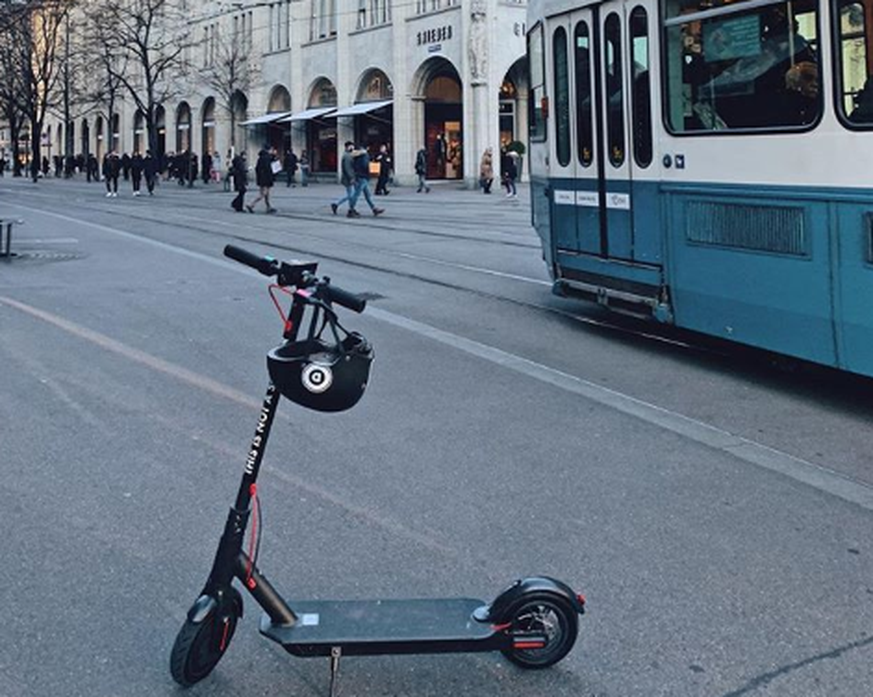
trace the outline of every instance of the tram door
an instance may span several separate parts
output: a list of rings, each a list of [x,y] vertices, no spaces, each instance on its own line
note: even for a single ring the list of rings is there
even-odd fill
[[[589,255],[625,261],[658,262],[644,244],[635,254],[632,185],[634,160],[631,156],[631,105],[629,84],[640,66],[634,55],[623,2],[612,0],[557,18],[551,25],[551,58],[553,83],[554,125],[552,164],[554,211],[559,222],[555,222],[558,254]],[[646,92],[645,103],[633,106],[649,115],[649,96]],[[647,160],[651,161],[651,142]]]

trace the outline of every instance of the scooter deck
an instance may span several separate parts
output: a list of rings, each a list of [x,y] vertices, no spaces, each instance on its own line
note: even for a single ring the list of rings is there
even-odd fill
[[[273,624],[266,614],[261,620],[260,631],[269,638],[283,645],[288,652],[301,657],[330,656],[332,648],[340,648],[343,655],[408,654],[492,651],[504,648],[509,642],[505,634],[472,618],[473,611],[486,604],[480,600],[468,598],[445,599],[333,601],[313,601],[289,602],[299,620],[293,626]]]

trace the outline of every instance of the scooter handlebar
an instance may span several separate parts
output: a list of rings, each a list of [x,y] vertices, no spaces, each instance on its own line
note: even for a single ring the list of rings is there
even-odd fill
[[[268,276],[273,276],[277,274],[279,270],[278,264],[274,259],[267,257],[262,257],[246,250],[232,245],[227,245],[224,249],[224,255],[256,270],[262,274]]]
[[[266,276],[280,276],[280,284],[288,283],[300,286],[321,285],[324,293],[324,299],[342,306],[357,313],[363,312],[366,306],[366,299],[332,284],[325,278],[322,284],[315,275],[310,272],[315,270],[315,264],[308,264],[297,267],[287,265],[271,257],[263,257],[233,245],[227,245],[224,249],[224,255],[256,270]],[[301,269],[299,273],[290,274],[282,272],[297,268]]]

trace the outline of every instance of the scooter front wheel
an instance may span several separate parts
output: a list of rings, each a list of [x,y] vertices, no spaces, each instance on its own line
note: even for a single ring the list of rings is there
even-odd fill
[[[203,679],[212,671],[227,650],[234,633],[240,613],[235,603],[229,603],[221,612],[217,607],[198,623],[187,618],[177,636],[171,654],[170,666],[173,679],[184,687],[189,687]]]
[[[533,594],[520,597],[506,612],[505,620],[510,626],[505,630],[514,639],[514,646],[501,652],[510,661],[525,669],[541,669],[554,665],[567,655],[575,643],[578,632],[578,613],[569,604],[548,594]]]

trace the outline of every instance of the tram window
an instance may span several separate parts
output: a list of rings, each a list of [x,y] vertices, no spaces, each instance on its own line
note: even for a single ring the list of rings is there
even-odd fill
[[[575,57],[576,113],[577,123],[577,151],[579,163],[586,167],[590,166],[593,160],[594,144],[592,110],[592,100],[590,58],[590,37],[588,25],[584,21],[577,24],[574,33]]]
[[[553,37],[554,91],[555,109],[556,145],[556,153],[559,164],[563,167],[569,165],[571,158],[570,127],[570,104],[567,35],[566,31],[562,26],[555,30]]]
[[[609,160],[613,166],[618,167],[623,164],[625,157],[623,96],[621,36],[620,20],[618,13],[612,13],[607,16],[604,27],[604,43],[606,74],[607,116],[607,140]]]
[[[667,0],[665,26],[666,115],[668,128],[676,133],[733,130],[810,128],[821,116],[820,63],[817,36],[818,0],[791,0],[760,3],[754,0],[738,0],[716,8],[707,0]]]
[[[839,4],[839,46],[838,51],[840,68],[839,87],[841,97],[839,106],[841,115],[852,124],[862,126],[873,126],[873,70],[870,65],[867,47],[870,33],[868,15],[860,2],[849,2],[842,0]]]
[[[636,7],[632,12],[630,18],[632,80],[632,110],[633,128],[632,132],[634,160],[641,167],[646,167],[652,162],[652,133],[650,88],[649,41],[648,33],[647,14],[644,8]]]
[[[546,106],[544,52],[543,26],[538,24],[528,35],[528,60],[530,75],[530,87],[528,107],[530,141],[546,141],[546,121],[547,113],[544,109]]]

